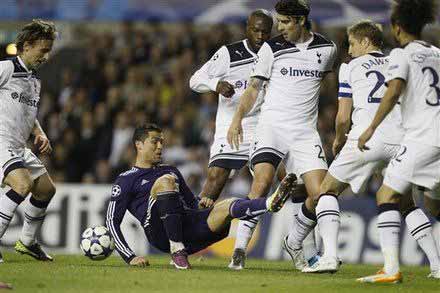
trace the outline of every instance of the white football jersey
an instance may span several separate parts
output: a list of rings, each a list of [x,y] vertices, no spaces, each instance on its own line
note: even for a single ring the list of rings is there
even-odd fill
[[[440,49],[427,43],[420,41],[414,41],[401,48],[393,49],[390,55],[390,61],[386,78],[386,82],[396,79],[403,79],[406,83],[406,87],[400,98],[403,125],[405,132],[405,140],[414,140],[420,143],[433,146],[440,147]]]
[[[190,79],[190,88],[196,92],[203,93],[210,91],[216,91],[216,86],[219,81],[226,81],[234,86],[235,93],[230,99],[219,94],[219,99],[216,120],[216,136],[225,137],[228,129],[230,125],[241,96],[247,87],[249,76],[257,56],[248,46],[246,39],[238,42],[221,47],[208,62],[203,65]],[[251,126],[255,127],[263,100],[262,100],[264,93],[261,93],[258,97],[256,102],[251,110],[242,121],[243,127]]]
[[[337,51],[336,45],[319,34],[313,32],[313,37],[307,42],[303,44],[294,44],[285,40],[282,35],[275,37],[263,44],[258,53],[258,59],[250,77],[258,77],[268,81],[261,111],[260,120],[277,125],[282,125],[290,131],[301,132],[311,128],[316,129],[318,110],[318,99],[321,82],[325,73],[332,70]]]
[[[341,64],[339,72],[339,99],[344,98],[352,98],[353,102],[352,123],[352,128],[347,136],[351,139],[358,139],[361,134],[366,130],[371,123],[375,115],[386,90],[385,81],[385,76],[388,68],[389,58],[380,52],[372,52],[354,59],[347,64]],[[378,128],[376,134],[381,136],[381,141],[391,144],[399,144],[403,136],[403,130],[401,120],[400,106],[397,105]]]
[[[30,71],[26,67],[19,56],[10,60],[0,61],[0,143],[19,148],[24,147],[29,138],[35,123],[40,102],[40,89],[41,85],[39,79]]]

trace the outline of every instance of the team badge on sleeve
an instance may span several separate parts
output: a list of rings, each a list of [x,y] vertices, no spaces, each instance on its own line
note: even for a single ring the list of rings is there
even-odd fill
[[[121,193],[121,187],[118,185],[113,185],[111,193],[111,197],[116,198],[114,197],[118,197]]]

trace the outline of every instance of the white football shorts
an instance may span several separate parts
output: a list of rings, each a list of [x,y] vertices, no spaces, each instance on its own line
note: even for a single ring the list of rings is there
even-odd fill
[[[7,146],[1,145],[0,154],[0,165],[2,168],[0,175],[0,181],[3,187],[3,181],[6,176],[13,170],[21,168],[25,168],[29,170],[32,179],[34,180],[48,172],[45,167],[39,158],[28,148],[15,148]]]
[[[374,138],[366,144],[371,149],[361,152],[358,148],[358,140],[348,140],[329,168],[329,174],[339,181],[350,185],[353,192],[357,193],[362,190],[365,184],[372,175],[375,170],[382,168],[390,161],[392,157],[396,155],[400,147],[400,145],[386,143]]]
[[[437,147],[423,144],[410,140],[404,140],[396,156],[391,160],[385,173],[384,184],[394,190],[401,194],[403,194],[408,191],[412,184],[422,186],[429,190],[435,190],[438,188],[440,181],[440,147]]]

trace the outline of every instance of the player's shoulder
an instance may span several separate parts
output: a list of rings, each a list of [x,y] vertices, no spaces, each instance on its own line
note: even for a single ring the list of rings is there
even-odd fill
[[[230,61],[231,63],[244,60],[249,59],[254,57],[245,46],[244,40],[240,40],[240,41],[225,45],[225,46],[228,51],[230,57]]]
[[[409,51],[408,47],[403,48],[397,47],[398,48],[393,48],[390,53],[390,57],[408,56]]]
[[[8,72],[12,74],[15,70],[15,66],[12,60],[13,59],[5,59],[0,61],[0,70],[3,72]]]
[[[157,166],[158,171],[168,173],[176,174],[180,175],[180,171],[175,166],[168,164],[161,164]]]
[[[140,171],[140,169],[136,167],[132,167],[132,168],[123,172],[118,175],[118,178],[127,178],[131,177]]]
[[[295,44],[286,41],[282,35],[278,35],[266,41],[267,44],[271,49],[274,54],[278,52],[283,51],[289,49],[297,49],[295,45]]]
[[[335,43],[326,37],[318,33],[314,32],[313,33],[313,38],[312,42],[308,45],[307,50],[311,50],[321,48],[326,48],[335,49],[336,47]]]

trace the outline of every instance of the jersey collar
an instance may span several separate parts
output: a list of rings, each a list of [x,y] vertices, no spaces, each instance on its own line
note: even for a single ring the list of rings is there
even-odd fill
[[[257,54],[253,52],[251,48],[249,47],[248,42],[249,42],[248,39],[244,39],[243,42],[244,46],[249,53],[254,57],[258,56],[257,55]]]
[[[20,56],[17,55],[17,59],[19,64],[27,73],[31,73],[31,72],[26,66]]]
[[[385,57],[385,56],[382,51],[378,50],[380,51],[372,51],[368,53],[370,55],[374,57]]]

